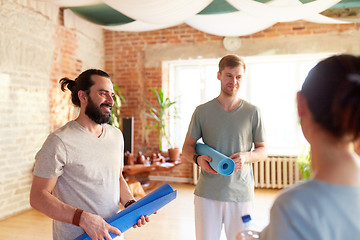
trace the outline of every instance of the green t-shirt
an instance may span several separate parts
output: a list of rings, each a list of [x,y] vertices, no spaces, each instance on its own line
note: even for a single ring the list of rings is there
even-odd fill
[[[188,130],[187,135],[197,140],[201,138],[205,144],[228,156],[238,152],[246,152],[251,150],[254,143],[265,142],[264,128],[259,109],[244,100],[231,112],[226,112],[216,98],[208,102],[197,107],[193,114]],[[221,201],[243,202],[252,200],[254,195],[254,186],[252,164],[247,164],[240,170],[235,172],[229,176],[209,173],[201,169],[200,177],[195,190],[195,195],[206,198]]]

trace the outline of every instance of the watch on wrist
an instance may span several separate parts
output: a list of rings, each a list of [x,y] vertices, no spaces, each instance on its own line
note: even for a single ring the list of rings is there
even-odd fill
[[[129,200],[124,206],[124,208],[126,208],[130,206],[131,205],[137,201],[133,200]]]
[[[194,163],[199,166],[198,161],[198,157],[200,157],[200,155],[196,154],[194,154],[193,157]]]

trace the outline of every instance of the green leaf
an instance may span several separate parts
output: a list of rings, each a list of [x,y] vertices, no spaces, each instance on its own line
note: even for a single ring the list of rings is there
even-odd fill
[[[311,174],[311,151],[309,147],[307,147],[303,154],[299,155],[298,163],[302,177],[304,178],[302,179],[306,179],[310,178]]]
[[[159,145],[159,149],[162,150],[162,137],[165,137],[166,141],[172,146],[172,145],[166,133],[166,120],[170,118],[179,118],[176,116],[177,112],[175,107],[176,101],[172,102],[169,98],[165,96],[163,91],[161,87],[156,88],[150,87],[151,90],[155,97],[157,102],[156,106],[152,105],[150,101],[146,100],[147,104],[148,111],[146,115],[146,116],[150,117],[156,121],[157,123],[156,125],[157,129]],[[170,111],[170,108],[174,108],[173,112]]]
[[[120,89],[117,85],[113,84],[114,94],[113,98],[114,102],[114,105],[112,109],[111,115],[111,119],[109,123],[109,124],[114,126],[115,127],[120,128],[120,123],[119,119],[120,115],[120,109],[122,105],[122,102],[125,102],[125,98],[122,95]]]

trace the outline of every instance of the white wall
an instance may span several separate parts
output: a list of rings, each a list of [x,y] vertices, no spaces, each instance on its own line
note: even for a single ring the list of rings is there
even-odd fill
[[[21,0],[0,0],[0,219],[30,208],[29,203],[29,194],[32,178],[32,170],[34,162],[34,157],[49,133],[50,106],[50,100],[51,78],[56,78],[57,82],[62,76],[56,76],[62,72],[66,73],[67,69],[61,69],[54,73],[54,66],[61,68],[57,45],[58,34],[64,26],[60,26],[58,18],[59,10],[57,6],[42,2]],[[103,32],[99,27],[82,25],[81,31],[75,27],[69,30],[76,35],[75,52],[75,61],[79,62],[79,71],[91,67],[104,68]],[[63,94],[60,90],[58,94]],[[57,83],[56,87],[60,89]]]
[[[48,133],[49,125],[49,78],[51,70],[52,53],[54,48],[52,38],[54,30],[54,21],[48,17],[22,5],[9,1],[0,1],[0,8],[0,110],[1,114],[0,121],[0,218],[10,215],[29,208],[28,196],[31,183],[31,173],[35,153]]]

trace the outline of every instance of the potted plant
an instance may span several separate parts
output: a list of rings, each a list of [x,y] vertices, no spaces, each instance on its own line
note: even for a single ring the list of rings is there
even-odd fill
[[[311,174],[311,154],[310,147],[306,147],[305,152],[299,155],[298,163],[302,177],[302,179],[306,180],[310,178]]]
[[[111,118],[109,124],[120,129],[121,123],[119,120],[120,113],[120,109],[123,101],[124,102],[125,102],[125,98],[122,95],[120,90],[118,86],[113,84],[114,93],[115,93],[113,97],[114,103],[114,105],[111,112]]]
[[[180,148],[175,148],[171,142],[169,137],[166,131],[166,125],[167,121],[171,118],[175,118],[177,117],[175,105],[177,101],[171,101],[167,96],[166,98],[161,87],[160,86],[157,90],[151,87],[151,91],[152,91],[156,98],[156,104],[155,106],[148,101],[147,102],[148,111],[147,115],[153,119],[155,123],[153,127],[157,132],[158,136],[158,140],[159,150],[163,152],[163,148],[162,141],[164,137],[170,147],[168,150],[170,161],[174,161],[178,159],[180,154]],[[171,112],[172,109],[175,112]]]

